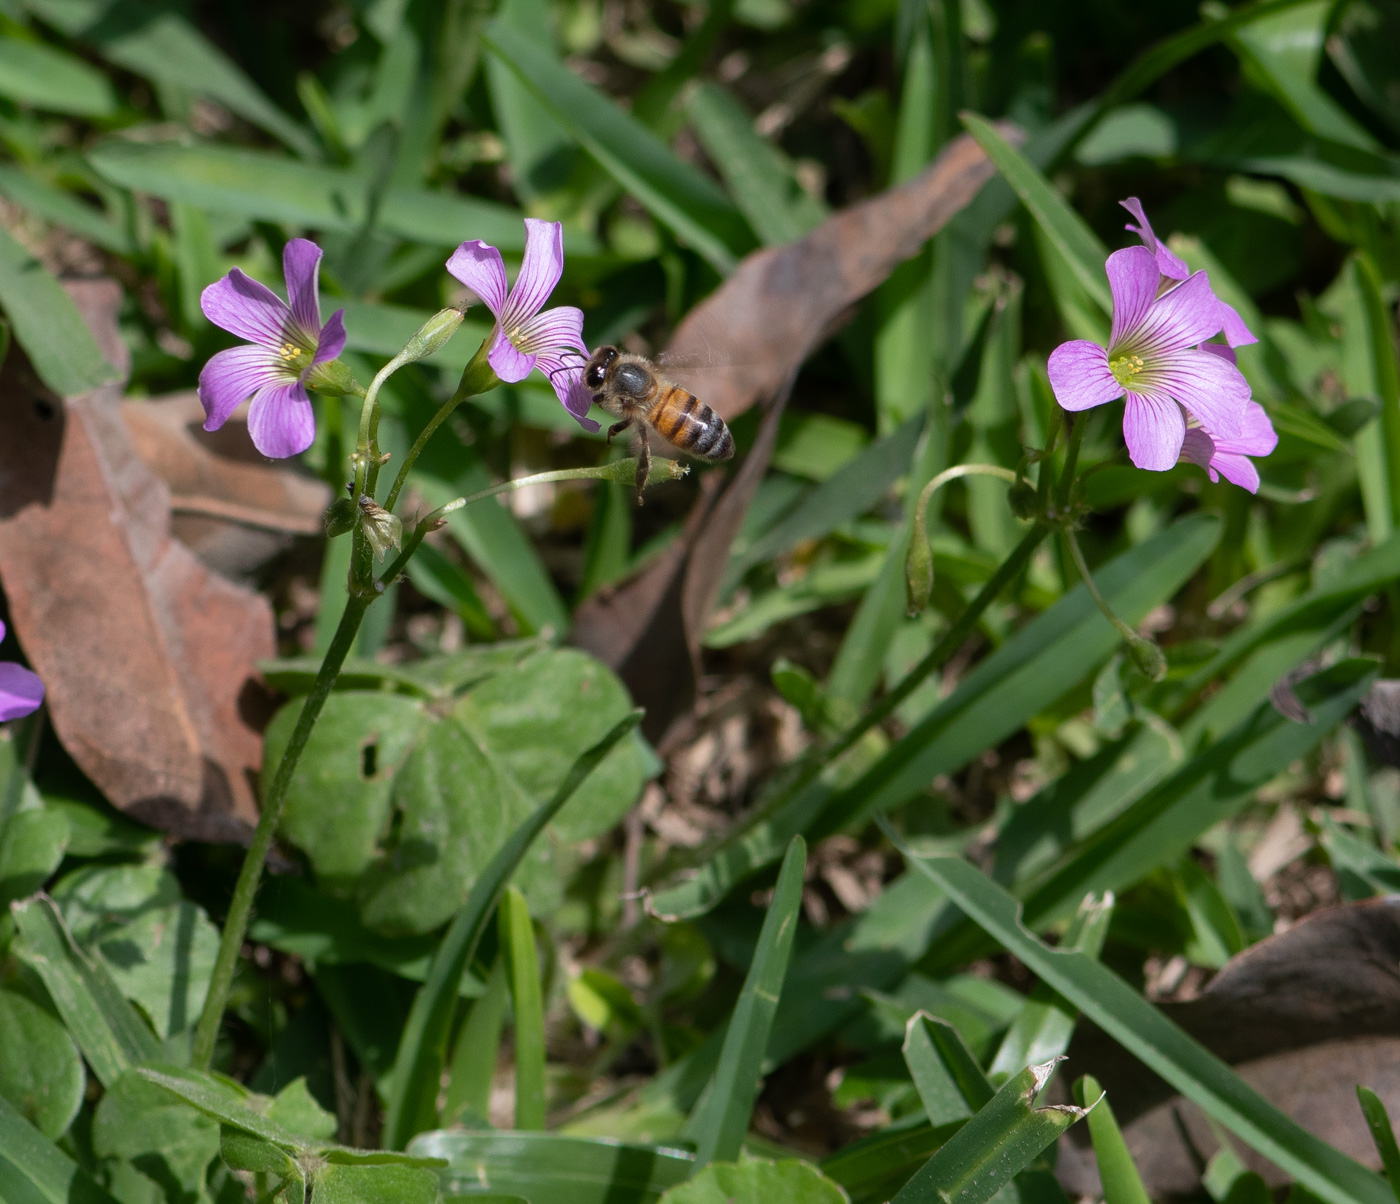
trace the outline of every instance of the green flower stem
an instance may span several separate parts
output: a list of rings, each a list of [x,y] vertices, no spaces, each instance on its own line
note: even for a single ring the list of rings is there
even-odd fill
[[[1053,473],[1053,455],[1063,423],[1060,406],[1054,405],[1049,433],[1042,454],[1041,467],[1037,487],[1037,513],[1045,514]]]
[[[219,951],[194,1037],[191,1066],[201,1070],[209,1067],[261,874],[278,826],[293,774],[313,728],[356,637],[364,615],[376,594],[363,594],[352,591],[339,624],[262,805],[256,830],[239,874],[221,936]]]
[[[1067,525],[1061,528],[1063,538],[1073,561],[1088,591],[1101,612],[1123,638],[1138,668],[1151,680],[1160,681],[1165,677],[1167,668],[1164,656],[1156,644],[1140,635],[1114,613],[1100,593],[1091,575],[1072,527]]]
[[[392,512],[411,468],[435,431],[465,399],[488,391],[500,383],[486,358],[493,338],[487,336],[465,369],[454,393],[439,409],[420,433],[401,464],[385,503],[385,509]]]
[[[918,496],[914,507],[911,537],[906,559],[906,580],[910,615],[917,614],[928,605],[933,583],[933,559],[927,533],[927,508],[934,494],[944,485],[961,478],[976,475],[992,476],[1014,485],[1017,478],[1016,472],[1000,466],[979,464],[960,464],[952,467],[938,474],[928,482]]]
[[[1058,509],[1063,513],[1069,504],[1077,470],[1077,462],[1084,433],[1088,418],[1077,419],[1073,412],[1066,412],[1064,420],[1069,430],[1069,438],[1065,462],[1059,483],[1056,500]]]

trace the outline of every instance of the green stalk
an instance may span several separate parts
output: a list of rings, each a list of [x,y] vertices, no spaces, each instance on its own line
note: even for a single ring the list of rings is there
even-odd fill
[[[218,953],[205,1002],[196,1030],[190,1063],[200,1071],[209,1067],[260,878],[278,826],[285,798],[298,762],[312,730],[357,635],[363,616],[376,595],[365,595],[352,590],[339,625],[299,717],[272,784],[262,804],[258,823],[238,878],[223,929]]]
[[[1073,561],[1090,595],[1101,612],[1123,638],[1139,669],[1153,681],[1161,681],[1165,676],[1167,667],[1163,654],[1154,642],[1139,635],[1127,623],[1114,613],[1100,593],[1093,579],[1072,528],[1067,526],[1062,529],[1062,534]]]

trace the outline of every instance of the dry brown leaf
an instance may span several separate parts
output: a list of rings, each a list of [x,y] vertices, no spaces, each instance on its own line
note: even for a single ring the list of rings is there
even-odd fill
[[[573,641],[615,668],[647,715],[643,726],[648,738],[662,745],[694,704],[701,640],[728,561],[730,547],[772,455],[779,417],[801,363],[826,339],[860,299],[880,284],[973,198],[992,173],[992,165],[969,137],[956,138],[917,179],[837,213],[801,241],[752,253],[723,284],[684,319],[667,349],[668,358],[708,366],[667,370],[729,421],[763,398],[773,398],[756,441],[727,488],[717,498],[709,479],[677,542],[637,577],[594,595],[579,608],[574,619]]]
[[[294,536],[320,536],[323,515],[331,499],[328,486],[289,467],[273,464],[254,449],[246,428],[247,405],[240,406],[218,432],[203,432],[204,411],[194,390],[151,399],[123,401],[121,413],[137,455],[169,488],[172,517],[171,532],[208,566],[234,579],[249,576],[285,547]]]
[[[1231,1064],[1268,1099],[1325,1140],[1371,1166],[1379,1165],[1354,1094],[1357,1083],[1376,1089],[1393,1113],[1400,1107],[1400,1040],[1395,1036],[1400,1007],[1400,899],[1374,899],[1315,912],[1284,933],[1259,942],[1231,960],[1194,1000],[1160,1005],[1162,1011],[1213,1052]],[[1193,1141],[1208,1154],[1215,1148],[1201,1114],[1101,1031],[1082,1021],[1069,1052],[1073,1075],[1093,1074],[1105,1088],[1152,1196],[1196,1192],[1200,1174],[1175,1116],[1179,1112]],[[1097,1176],[1081,1135],[1069,1135],[1063,1149],[1081,1151],[1062,1160],[1056,1172],[1072,1193],[1095,1194],[1084,1175]],[[1283,1181],[1271,1167],[1265,1174],[1272,1184]]]
[[[171,535],[169,489],[137,456],[121,414],[121,387],[115,384],[77,398],[59,399],[40,384],[19,349],[13,347],[0,374],[0,440],[9,452],[0,466],[0,576],[17,636],[45,686],[54,731],[80,767],[114,804],[137,817],[183,836],[217,840],[244,839],[257,814],[254,781],[260,764],[263,693],[254,665],[275,652],[272,610],[265,599],[213,573]],[[116,323],[121,289],[110,281],[81,281],[67,286],[110,361],[127,368],[127,357]]]

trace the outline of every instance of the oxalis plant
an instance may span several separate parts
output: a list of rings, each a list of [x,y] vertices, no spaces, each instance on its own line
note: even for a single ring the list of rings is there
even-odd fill
[[[347,341],[342,310],[322,324],[318,291],[319,247],[305,239],[290,239],[282,257],[288,301],[236,268],[203,291],[200,305],[211,322],[249,342],[214,355],[201,372],[199,390],[209,432],[221,428],[238,405],[249,398],[248,431],[256,448],[270,458],[295,457],[311,445],[316,431],[308,388],[333,397],[351,395],[363,398],[347,493],[326,513],[327,536],[351,538],[348,600],[277,769],[263,796],[258,823],[235,885],[206,999],[195,1032],[191,1064],[200,1069],[209,1067],[257,891],[298,763],[369,609],[401,575],[426,536],[453,511],[520,488],[568,480],[627,480],[635,478],[635,458],[598,466],[541,473],[515,479],[451,501],[406,522],[395,510],[411,469],[433,434],[463,401],[539,370],[547,377],[565,408],[586,429],[599,429],[586,415],[592,400],[581,380],[587,350],[582,339],[583,312],[571,306],[543,308],[564,270],[562,224],[527,218],[524,260],[513,286],[509,286],[500,250],[477,239],[462,243],[445,265],[492,312],[494,325],[464,370],[457,387],[418,434],[380,504],[380,476],[391,458],[379,448],[380,390],[393,373],[440,350],[461,326],[467,302],[438,311],[364,387],[338,358]],[[671,460],[656,480],[675,479],[686,471]]]

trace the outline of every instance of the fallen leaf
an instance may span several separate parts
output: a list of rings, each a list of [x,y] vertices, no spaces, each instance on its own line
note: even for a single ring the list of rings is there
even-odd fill
[[[194,390],[146,400],[125,400],[120,411],[138,457],[170,489],[171,534],[194,551],[201,561],[222,574],[237,579],[248,577],[289,544],[293,536],[321,536],[323,515],[332,497],[326,484],[292,468],[270,463],[251,445],[246,426],[247,405],[240,406],[218,432],[203,432],[204,411]]]
[[[267,600],[211,571],[171,534],[169,489],[138,457],[121,414],[121,387],[114,384],[74,398],[59,398],[43,386],[18,348],[12,348],[0,372],[0,441],[9,451],[0,467],[0,575],[16,634],[45,687],[53,729],[77,763],[116,806],[149,823],[194,839],[243,840],[257,815],[254,781],[260,761],[264,694],[254,665],[274,652],[273,616]],[[115,282],[95,280],[66,285],[109,360],[127,370],[127,356],[115,321],[122,294]]]
[[[729,421],[763,398],[772,398],[754,445],[726,488],[718,493],[717,473],[710,474],[677,542],[638,576],[592,595],[574,615],[573,641],[614,668],[647,712],[642,731],[663,750],[678,737],[677,723],[693,707],[700,664],[700,644],[728,562],[730,547],[771,458],[779,417],[800,366],[850,312],[852,306],[882,282],[964,207],[993,173],[993,167],[970,137],[960,136],[915,180],[845,209],[797,242],[749,254],[733,274],[683,320],[665,352],[669,362],[705,365],[666,370]]]
[[[1400,1107],[1400,1039],[1395,1038],[1395,1017],[1400,1014],[1400,898],[1376,898],[1315,912],[1284,933],[1263,940],[1231,959],[1194,1000],[1159,1005],[1162,1011],[1238,1071],[1268,1099],[1325,1140],[1371,1166],[1379,1165],[1353,1090],[1359,1082],[1376,1090],[1394,1114]],[[1074,1075],[1093,1074],[1106,1089],[1152,1196],[1196,1193],[1200,1175],[1176,1117],[1178,1111],[1192,1139],[1208,1155],[1215,1147],[1199,1111],[1093,1025],[1082,1021],[1068,1054]],[[1084,1175],[1096,1177],[1092,1156],[1079,1145],[1079,1135],[1071,1135],[1056,1173],[1072,1194],[1096,1194]],[[1254,1164],[1271,1183],[1283,1182],[1278,1171]]]

